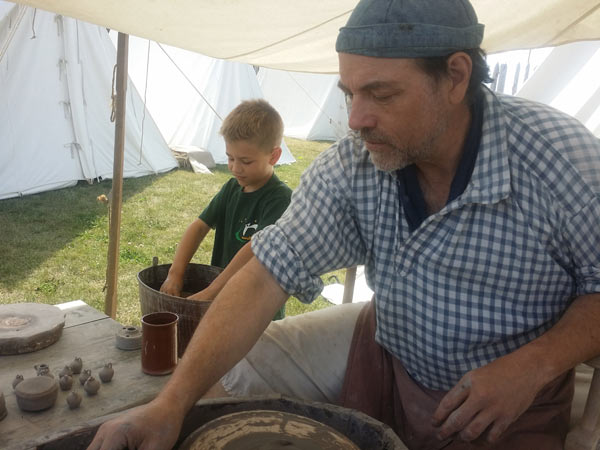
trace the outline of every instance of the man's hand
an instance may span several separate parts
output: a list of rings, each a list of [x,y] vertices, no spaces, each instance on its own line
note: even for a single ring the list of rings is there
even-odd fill
[[[175,277],[169,275],[160,287],[160,291],[167,294],[174,296],[181,296],[181,291],[183,287],[183,281]]]
[[[170,409],[151,401],[151,403],[135,408],[120,416],[103,424],[99,429],[87,450],[116,450],[127,449],[162,450],[171,449],[176,442],[181,428],[182,421],[177,414],[173,414]]]
[[[535,372],[517,364],[508,355],[487,365],[466,373],[457,384],[444,396],[432,418],[433,425],[437,427],[440,440],[455,436],[465,441],[471,441],[481,437],[491,443],[496,442],[500,436],[532,403],[541,386]]]

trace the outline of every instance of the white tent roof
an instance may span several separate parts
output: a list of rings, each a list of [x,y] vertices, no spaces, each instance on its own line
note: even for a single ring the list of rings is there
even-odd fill
[[[56,12],[127,33],[219,58],[239,61],[279,69],[313,72],[336,73],[338,69],[334,44],[338,30],[347,19],[358,0],[305,0],[301,1],[255,0],[218,1],[210,0],[157,0],[150,2],[143,0],[22,0],[24,4]],[[487,26],[483,46],[490,53],[514,49],[553,46],[577,40],[600,39],[600,3],[596,0],[472,0],[480,21]]]
[[[344,94],[338,87],[339,76],[330,74],[314,74],[261,68],[257,75],[262,90],[265,97],[281,114],[284,122],[286,136],[309,140],[331,140],[335,141],[343,137],[348,131],[348,114]]]
[[[139,38],[131,37],[129,41],[129,72],[133,81],[146,99],[146,104],[157,124],[170,146],[175,147],[187,147],[192,146],[209,151],[217,164],[227,164],[224,138],[218,133],[223,121],[229,112],[243,100],[264,97],[252,65],[220,60]],[[291,163],[295,161],[285,142],[282,142],[282,154],[279,164]]]
[[[79,180],[113,177],[114,124],[110,122],[111,106],[111,86],[113,67],[116,61],[116,53],[105,29],[53,14],[0,1],[0,137],[0,199],[18,196],[73,185]],[[169,170],[178,166],[149,115],[144,118],[144,146],[140,153],[143,106],[135,90],[130,87],[128,95],[124,173],[125,177],[139,176]]]

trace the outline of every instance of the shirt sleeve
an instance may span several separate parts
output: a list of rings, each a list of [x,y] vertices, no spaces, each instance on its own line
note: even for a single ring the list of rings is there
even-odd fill
[[[563,241],[568,249],[569,258],[573,267],[573,275],[575,279],[578,296],[593,293],[600,293],[600,254],[598,247],[600,240],[600,197],[596,196],[590,204],[569,218],[565,225],[563,236]]]
[[[290,204],[290,194],[287,192],[280,192],[275,196],[267,202],[267,204],[263,210],[259,221],[259,225],[258,230],[264,229],[267,226],[275,223],[279,219]]]
[[[308,303],[318,296],[324,286],[319,276],[327,272],[361,263],[365,253],[365,247],[361,240],[353,209],[351,179],[351,149],[347,142],[345,156],[339,151],[340,147],[335,145],[319,156],[303,174],[299,185],[292,195],[290,206],[276,223],[266,228],[253,236],[252,245],[253,252],[259,260],[275,278],[287,294],[296,296],[299,300]]]
[[[219,222],[219,218],[222,213],[223,215],[223,200],[228,183],[227,183],[222,186],[220,190],[212,199],[209,204],[202,212],[198,217],[205,222],[210,228],[214,229]]]

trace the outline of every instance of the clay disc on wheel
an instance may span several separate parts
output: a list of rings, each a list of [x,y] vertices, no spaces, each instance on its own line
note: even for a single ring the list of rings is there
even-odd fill
[[[58,308],[51,305],[32,303],[18,303],[14,304],[0,305],[0,355],[8,355],[32,352],[46,347],[56,342],[61,336],[65,321],[65,314]]]
[[[254,410],[235,413],[222,416],[205,424],[190,435],[184,442],[180,448],[184,450],[279,450],[359,450],[358,446],[336,430],[326,425],[303,416],[284,412],[264,410]]]

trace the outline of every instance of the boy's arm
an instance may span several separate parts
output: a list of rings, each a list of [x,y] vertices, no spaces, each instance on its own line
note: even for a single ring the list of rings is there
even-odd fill
[[[159,290],[170,295],[179,296],[183,287],[183,278],[186,267],[204,238],[211,229],[203,220],[198,218],[188,226],[177,248],[174,259],[166,279]]]
[[[208,287],[197,293],[188,297],[189,299],[200,300],[213,300],[222,289],[230,278],[250,260],[254,256],[251,247],[250,242],[241,248],[221,273],[212,282]]]

